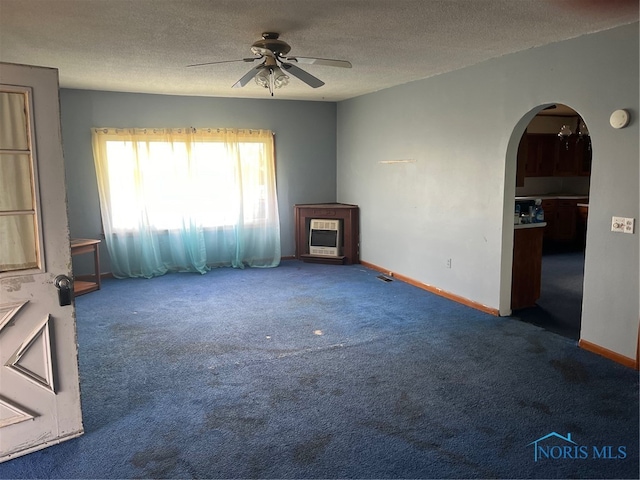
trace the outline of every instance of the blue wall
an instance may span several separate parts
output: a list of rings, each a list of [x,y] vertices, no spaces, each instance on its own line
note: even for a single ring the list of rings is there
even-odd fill
[[[361,259],[494,309],[505,315],[510,314],[510,303],[516,156],[517,143],[527,124],[542,106],[560,102],[574,108],[590,127],[594,154],[591,182],[584,285],[582,338],[635,360],[638,335],[639,305],[639,236],[611,233],[611,216],[639,217],[638,27],[637,23],[497,58],[456,71],[338,103],[338,201],[361,206]],[[609,115],[620,107],[630,110],[633,121],[627,128],[618,131],[609,126]],[[408,163],[388,163],[406,159]]]

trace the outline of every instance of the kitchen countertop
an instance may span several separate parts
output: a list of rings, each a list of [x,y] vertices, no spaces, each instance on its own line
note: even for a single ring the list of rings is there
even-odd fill
[[[544,227],[548,224],[545,222],[536,222],[538,223],[518,224],[514,224],[514,230],[517,229],[524,229],[535,228]]]
[[[558,194],[542,194],[538,195],[516,196],[515,199],[518,200],[524,200],[547,199],[588,199],[590,195],[564,194],[560,193]]]

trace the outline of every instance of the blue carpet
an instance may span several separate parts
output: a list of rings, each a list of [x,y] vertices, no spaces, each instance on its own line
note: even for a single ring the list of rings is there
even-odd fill
[[[547,252],[542,258],[542,276],[540,297],[536,303],[536,306],[516,312],[513,316],[522,320],[577,341],[580,337],[583,292],[584,270],[584,251],[561,251]]]
[[[106,280],[102,290],[77,298],[78,341],[85,436],[0,464],[1,478],[638,478],[638,373],[578,348],[575,342],[535,326],[509,318],[492,317],[398,281],[380,282],[378,274],[359,265],[335,266],[285,261],[277,269],[216,269],[205,275],[173,274],[149,280]],[[534,441],[554,431],[587,448],[590,458],[551,457],[564,450],[551,439],[541,442],[552,456],[534,461]],[[593,458],[594,446],[601,457],[607,446],[624,447],[625,458]]]

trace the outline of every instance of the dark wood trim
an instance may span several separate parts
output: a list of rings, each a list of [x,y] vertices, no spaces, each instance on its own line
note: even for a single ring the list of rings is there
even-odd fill
[[[474,301],[441,289],[437,287],[423,283],[409,277],[388,270],[371,263],[361,260],[360,263],[365,266],[374,270],[381,272],[386,275],[397,279],[409,284],[456,302],[475,309],[495,316],[499,316],[499,310]]]
[[[639,370],[638,360],[637,359],[630,358],[583,339],[579,339],[578,346],[583,349],[599,355],[615,362],[636,370]]]
[[[78,275],[74,277],[76,280],[85,281],[94,281],[95,279],[95,275],[89,274],[81,274],[83,275]],[[111,272],[102,272],[100,273],[100,277],[101,279],[110,278],[115,278]]]
[[[281,256],[281,260],[292,260],[296,259],[296,256],[294,255],[289,255],[287,256]]]
[[[319,263],[330,264],[343,265],[345,262],[346,256],[319,256],[307,254],[302,254],[300,257],[301,260],[308,263]]]
[[[309,223],[312,218],[327,219],[338,219],[342,221],[343,242],[342,251],[344,258],[340,263],[349,264],[359,264],[359,207],[355,205],[338,203],[325,203],[323,204],[298,204],[294,205],[295,251],[297,259],[308,261],[308,257],[303,256],[309,255],[308,234]],[[329,256],[326,263],[336,263]]]
[[[101,289],[101,276],[99,254],[99,245],[102,240],[92,239],[70,239],[70,252],[72,257],[78,255],[92,253],[94,261],[94,275],[89,280],[85,275],[85,279],[74,278],[73,288],[75,297]]]

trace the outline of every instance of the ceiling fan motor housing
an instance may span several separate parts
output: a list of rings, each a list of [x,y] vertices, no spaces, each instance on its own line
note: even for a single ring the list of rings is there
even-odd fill
[[[270,32],[266,32],[262,34],[263,39],[257,41],[253,43],[252,47],[259,49],[266,49],[271,51],[275,56],[282,55],[286,55],[291,49],[290,45],[283,41],[278,39],[279,35],[278,33]]]

